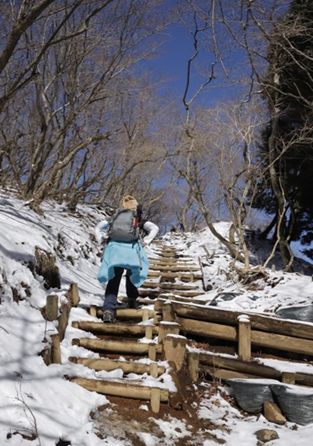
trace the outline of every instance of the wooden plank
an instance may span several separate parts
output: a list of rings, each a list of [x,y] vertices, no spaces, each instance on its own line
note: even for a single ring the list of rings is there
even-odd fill
[[[101,394],[107,395],[118,396],[126,398],[147,400],[151,400],[151,387],[133,384],[125,382],[116,382],[75,377],[70,379],[70,381],[79,385],[90,391],[94,391]],[[160,402],[168,402],[169,396],[169,390],[162,388],[160,391]]]
[[[118,369],[122,369],[124,373],[130,373],[143,374],[145,373],[150,374],[151,368],[151,364],[146,364],[130,361],[123,361],[106,359],[90,358],[74,358],[72,357],[68,359],[74,363],[83,365],[91,369],[98,371],[110,371]],[[165,373],[165,367],[156,364],[156,369],[157,377]]]

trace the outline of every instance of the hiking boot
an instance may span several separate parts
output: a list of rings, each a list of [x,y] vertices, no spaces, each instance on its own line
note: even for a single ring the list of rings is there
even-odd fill
[[[138,309],[139,307],[139,305],[136,299],[128,299],[127,306],[127,308],[132,309]]]
[[[103,313],[103,322],[112,323],[116,322],[116,320],[114,312],[111,310],[105,310]]]

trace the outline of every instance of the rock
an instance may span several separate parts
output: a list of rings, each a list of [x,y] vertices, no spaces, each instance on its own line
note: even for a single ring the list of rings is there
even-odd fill
[[[272,440],[278,439],[279,437],[276,431],[274,430],[266,429],[263,429],[256,431],[255,434],[258,440],[264,443],[265,443]]]
[[[269,421],[281,425],[285,424],[287,420],[286,419],[283,415],[279,407],[276,403],[266,401],[263,404],[264,413],[264,417]]]

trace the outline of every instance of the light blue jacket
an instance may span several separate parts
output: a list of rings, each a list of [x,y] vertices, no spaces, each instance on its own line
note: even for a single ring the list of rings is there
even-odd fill
[[[137,288],[140,287],[147,277],[149,266],[149,262],[145,250],[142,246],[140,241],[136,242],[117,242],[111,240],[105,248],[103,254],[102,261],[98,277],[99,282],[103,285],[115,276],[114,267],[121,267],[131,271],[130,278],[131,281]]]

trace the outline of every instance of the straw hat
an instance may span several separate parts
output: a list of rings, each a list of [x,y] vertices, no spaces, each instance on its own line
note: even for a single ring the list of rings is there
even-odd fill
[[[122,203],[122,207],[125,209],[129,209],[136,210],[138,206],[138,204],[137,200],[133,197],[129,195],[126,195],[123,199]]]

